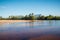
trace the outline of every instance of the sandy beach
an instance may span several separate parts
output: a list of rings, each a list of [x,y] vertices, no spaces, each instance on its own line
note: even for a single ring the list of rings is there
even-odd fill
[[[43,21],[41,20],[0,20],[0,23],[9,23],[20,22],[28,22],[39,21]]]
[[[18,22],[31,22],[31,20],[0,20],[0,23],[7,23]]]

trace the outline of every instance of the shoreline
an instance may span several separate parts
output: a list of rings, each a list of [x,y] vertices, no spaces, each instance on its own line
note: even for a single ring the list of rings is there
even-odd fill
[[[31,22],[38,21],[36,22],[41,21],[41,22],[45,20],[0,20],[0,23],[9,23],[20,22]],[[47,19],[47,21],[48,21],[48,20]]]
[[[41,20],[0,20],[0,23],[9,23],[20,22],[30,22],[39,21],[43,21]]]
[[[8,23],[19,22],[30,22],[32,20],[0,20],[0,23]]]

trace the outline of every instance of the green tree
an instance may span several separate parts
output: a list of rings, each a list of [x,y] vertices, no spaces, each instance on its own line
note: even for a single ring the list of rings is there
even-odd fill
[[[34,13],[30,13],[32,14],[29,14],[29,20],[34,20],[35,18]]]
[[[2,18],[2,16],[0,16],[0,21]]]
[[[41,20],[45,20],[45,17],[43,16],[40,17]]]
[[[50,15],[46,17],[48,21],[49,20],[52,20],[54,18],[52,17],[54,16]]]
[[[56,20],[60,20],[60,16],[55,16],[54,19]]]
[[[28,20],[28,16],[26,14],[24,18],[26,20]]]
[[[37,18],[39,20],[45,20],[45,16],[44,16],[40,14]]]

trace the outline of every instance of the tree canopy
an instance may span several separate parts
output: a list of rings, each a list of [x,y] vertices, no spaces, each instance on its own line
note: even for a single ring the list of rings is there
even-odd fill
[[[39,14],[41,15],[35,16],[34,13],[30,13],[29,15],[21,16],[22,15],[18,16],[9,16],[8,18],[4,18],[1,16],[0,15],[0,20],[60,20],[60,16],[56,16],[50,15],[46,16]]]

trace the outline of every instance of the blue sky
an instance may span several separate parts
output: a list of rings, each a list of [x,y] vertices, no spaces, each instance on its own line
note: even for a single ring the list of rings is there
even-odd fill
[[[60,16],[60,0],[0,0],[0,16],[7,17],[10,15],[26,15],[30,13],[38,14],[47,15],[52,14],[50,15],[55,15]]]

